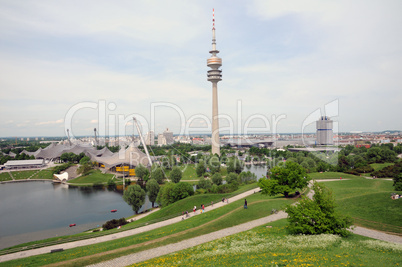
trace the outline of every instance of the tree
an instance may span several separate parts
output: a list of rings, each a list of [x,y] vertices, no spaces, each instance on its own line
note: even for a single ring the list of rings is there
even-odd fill
[[[149,174],[149,170],[144,166],[141,164],[139,164],[135,169],[135,174],[138,178],[142,179],[147,175]]]
[[[205,177],[201,177],[199,180],[197,187],[197,188],[202,189],[208,189],[212,187],[212,182],[208,179],[203,178]]]
[[[85,176],[89,174],[89,173],[93,168],[93,166],[88,162],[84,164],[79,166],[77,170],[77,173],[83,175],[81,176]]]
[[[397,191],[402,191],[402,174],[400,174],[398,175],[393,178],[394,183],[393,181],[394,190],[395,189]]]
[[[156,168],[153,172],[152,171],[151,178],[156,180],[159,183],[157,184],[161,184],[163,183],[164,175],[163,171],[161,167]]]
[[[253,173],[249,171],[245,172],[241,172],[238,177],[238,180],[239,184],[245,184],[252,183],[257,181],[257,176]]]
[[[226,177],[226,181],[229,185],[230,184],[235,181],[237,182],[238,176],[236,173],[229,173]]]
[[[213,156],[209,159],[209,163],[208,166],[212,174],[214,174],[220,171],[220,164],[219,157],[215,155]]]
[[[79,162],[80,165],[81,163],[81,165],[86,163],[89,162],[90,162],[90,158],[87,156],[85,156],[81,158]]]
[[[156,179],[150,179],[146,184],[146,188],[149,200],[152,204],[152,207],[154,207],[154,202],[155,202],[160,189],[160,187]]]
[[[157,202],[163,207],[167,206],[172,203],[174,203],[174,198],[172,194],[175,185],[176,184],[168,182],[170,183],[166,183],[163,187],[160,188],[156,201]]]
[[[227,169],[228,173],[235,173],[240,174],[244,168],[244,164],[238,159],[237,158],[233,158],[231,159],[230,159],[227,165]]]
[[[221,185],[222,183],[222,175],[219,173],[215,173],[211,178],[212,182],[217,185]]]
[[[184,182],[180,182],[176,184],[175,185],[172,192],[172,196],[175,202],[182,199],[186,198],[186,197],[194,195],[194,190],[192,185],[188,183]]]
[[[182,172],[179,167],[174,167],[171,172],[170,175],[170,180],[174,183],[179,183],[182,178]]]
[[[203,160],[200,160],[196,168],[196,173],[198,177],[200,177],[205,173],[206,169],[205,165]]]
[[[270,179],[265,178],[261,178],[258,183],[262,190],[262,194],[267,194],[272,196],[282,192],[286,198],[290,192],[296,188],[301,189],[305,188],[310,180],[309,176],[307,174],[306,170],[297,163],[293,162],[286,162],[286,165],[280,165],[275,167],[270,170]]]
[[[327,234],[334,234],[344,236],[350,235],[350,233],[347,229],[352,225],[352,221],[350,217],[340,215],[335,210],[335,203],[330,190],[324,186],[317,183],[315,183],[312,188],[315,194],[314,194],[313,199],[304,198],[296,205],[289,205],[286,209],[288,216],[288,220],[290,223],[288,229],[291,234],[306,234],[310,235]]]
[[[141,208],[145,201],[145,191],[138,185],[129,185],[125,191],[124,190],[123,198],[132,208],[135,212],[137,215],[140,208]]]

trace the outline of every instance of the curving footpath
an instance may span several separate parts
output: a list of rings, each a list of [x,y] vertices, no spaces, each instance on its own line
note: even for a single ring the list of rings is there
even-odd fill
[[[131,254],[96,264],[90,265],[91,267],[126,266],[169,254],[205,243],[234,234],[249,230],[276,220],[282,219],[287,217],[286,213],[282,211],[278,212],[278,213],[259,219],[239,225],[214,232],[186,240],[181,241],[177,243],[167,245],[153,249]],[[392,235],[369,229],[361,227],[355,227],[350,231],[356,234],[389,242],[402,244],[402,238],[398,236]],[[327,179],[325,180],[316,180],[316,182],[343,181],[338,179]],[[311,189],[307,196],[311,199],[314,193]]]

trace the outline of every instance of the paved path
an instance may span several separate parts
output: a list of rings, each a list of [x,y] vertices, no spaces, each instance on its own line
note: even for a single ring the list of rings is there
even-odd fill
[[[164,226],[173,224],[178,222],[182,220],[182,216],[178,216],[178,217],[148,225],[134,229],[112,234],[99,237],[82,240],[51,246],[35,249],[14,253],[4,255],[0,257],[0,262],[3,262],[16,259],[49,253],[51,250],[58,249],[64,249],[64,250],[109,241],[145,232],[153,230]],[[257,188],[235,196],[229,199],[229,203],[242,199],[260,190]],[[218,203],[214,203],[213,207],[209,206],[205,208],[206,212],[210,210],[218,208],[227,204],[220,202]],[[151,212],[136,216],[134,219],[137,220],[151,213]],[[194,213],[192,211],[189,216],[195,216],[201,214],[198,212]]]
[[[103,262],[89,266],[105,267],[112,266],[116,267],[119,266],[125,266],[168,254],[192,247],[208,242],[231,235],[246,231],[267,223],[281,219],[286,218],[287,214],[281,211],[276,214],[271,215],[263,218],[248,222],[243,224],[213,232],[208,234],[185,240],[153,249],[144,251],[113,259],[113,260]]]
[[[279,213],[229,228],[224,229],[204,235],[186,240],[181,241],[177,243],[167,245],[153,249],[131,254],[89,266],[103,267],[112,266],[126,266],[132,264],[137,263],[172,253],[192,247],[208,242],[224,237],[246,231],[273,221],[274,221],[288,217],[286,213],[281,210]],[[402,244],[402,238],[397,236],[387,234],[377,231],[361,227],[357,227],[351,232],[361,235],[390,242],[398,243]],[[324,180],[315,180],[318,182],[343,181],[339,179],[326,179]],[[315,191],[310,190],[308,197],[312,197]],[[310,183],[309,187],[311,187]]]

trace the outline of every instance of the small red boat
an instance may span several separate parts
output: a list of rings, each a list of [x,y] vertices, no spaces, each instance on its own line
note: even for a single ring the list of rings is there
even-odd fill
[[[118,209],[114,209],[110,211],[113,213],[118,211],[116,210]]]
[[[69,227],[71,227],[76,226],[75,222],[74,224],[70,224]]]

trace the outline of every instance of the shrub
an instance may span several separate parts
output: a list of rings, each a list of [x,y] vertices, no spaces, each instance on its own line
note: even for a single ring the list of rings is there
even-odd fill
[[[116,227],[124,225],[128,223],[125,218],[121,218],[117,220],[115,219],[111,219],[113,220],[108,221],[104,224],[102,226],[104,230],[108,230],[116,228]]]
[[[198,188],[203,189],[207,189],[211,188],[212,184],[212,182],[208,179],[203,178],[205,177],[201,177],[199,180],[197,187]]]
[[[236,173],[229,173],[226,177],[226,181],[229,185],[230,184],[234,182],[237,182],[238,176]]]
[[[350,217],[345,216],[338,214],[335,210],[335,202],[332,196],[332,193],[329,189],[322,185],[315,183],[313,186],[314,194],[313,199],[304,198],[296,205],[290,205],[285,209],[288,214],[288,220],[290,223],[287,230],[292,234],[306,234],[310,235],[329,234],[336,234],[342,236],[347,236],[351,234],[347,229],[352,225],[352,221]]]
[[[211,178],[212,182],[217,185],[221,185],[222,183],[222,175],[219,173],[215,173]]]

